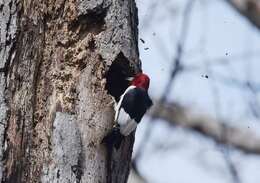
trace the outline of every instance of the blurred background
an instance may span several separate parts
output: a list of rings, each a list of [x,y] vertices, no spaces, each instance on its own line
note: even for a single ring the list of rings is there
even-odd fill
[[[151,76],[151,85],[149,91],[154,101],[154,106],[139,126],[137,130],[132,163],[132,169],[128,183],[260,183],[260,61],[260,1],[256,0],[136,0],[139,12],[139,43],[140,55],[143,65],[143,70]]]

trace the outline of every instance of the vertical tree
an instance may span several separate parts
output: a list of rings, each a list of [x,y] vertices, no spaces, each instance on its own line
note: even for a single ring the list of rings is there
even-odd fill
[[[2,160],[0,166],[0,174],[2,182],[13,183],[59,182],[63,183],[78,182],[96,183],[101,182],[126,182],[129,170],[133,141],[133,137],[128,138],[119,150],[113,152],[112,157],[109,157],[105,147],[100,145],[100,141],[112,126],[114,113],[112,95],[116,100],[128,85],[123,78],[133,74],[138,71],[140,65],[138,57],[137,9],[134,0],[68,0],[49,1],[33,0],[0,0],[0,7],[0,134],[0,155]],[[111,165],[107,160],[111,158]]]

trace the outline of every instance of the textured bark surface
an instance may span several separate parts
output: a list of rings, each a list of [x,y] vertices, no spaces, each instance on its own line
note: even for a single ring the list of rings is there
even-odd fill
[[[100,141],[112,126],[114,113],[112,95],[117,99],[127,85],[121,77],[131,75],[139,70],[140,65],[138,57],[137,9],[134,0],[59,0],[55,1],[27,0],[22,1],[10,0],[0,0],[0,31],[1,35],[0,44],[0,154],[2,161],[0,165],[0,175],[3,182],[54,182],[77,182],[100,183],[107,182],[107,152],[104,146],[100,145]],[[126,182],[129,170],[133,141],[133,136],[125,141],[119,151],[113,153],[111,162],[112,166],[110,174],[113,183]]]

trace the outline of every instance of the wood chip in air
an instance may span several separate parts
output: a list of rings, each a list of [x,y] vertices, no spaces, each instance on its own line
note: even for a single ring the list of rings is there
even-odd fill
[[[145,43],[145,42],[141,37],[140,40],[144,45]]]
[[[200,76],[208,79],[210,77],[207,75],[202,75]]]

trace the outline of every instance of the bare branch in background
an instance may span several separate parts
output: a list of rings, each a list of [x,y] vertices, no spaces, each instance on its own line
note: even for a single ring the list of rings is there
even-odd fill
[[[235,148],[246,153],[260,155],[260,138],[253,131],[248,128],[241,128],[229,125],[228,121],[223,121],[221,118],[213,119],[207,116],[198,115],[192,110],[175,103],[167,103],[167,98],[170,93],[175,80],[176,80],[180,73],[201,69],[204,66],[198,65],[189,65],[185,66],[182,62],[183,59],[189,59],[185,57],[185,47],[187,35],[189,30],[192,8],[195,1],[191,0],[187,2],[183,15],[183,19],[181,27],[180,36],[176,46],[177,48],[176,55],[172,60],[172,69],[162,95],[159,100],[155,104],[149,114],[151,118],[148,125],[145,130],[144,135],[135,156],[132,161],[131,177],[138,183],[144,183],[148,181],[143,178],[142,173],[138,171],[138,161],[144,153],[146,144],[150,137],[154,128],[155,120],[159,118],[173,126],[180,126],[188,130],[195,131],[202,135],[215,141],[218,148],[223,146],[224,147],[221,151],[231,175],[234,183],[239,183],[241,182],[239,173],[229,154],[228,155],[229,150]],[[260,1],[256,0],[225,0],[231,5],[242,15],[246,17],[252,24],[260,30]],[[241,55],[230,57],[228,51],[223,58],[220,58],[213,62],[207,63],[206,67],[221,66],[227,65],[234,61],[247,59],[250,57],[258,56],[258,52],[254,53],[248,53]],[[244,82],[230,78],[216,77],[214,74],[215,81],[220,81],[227,84],[252,91],[252,96],[258,92],[256,83]],[[153,1],[152,5],[154,10],[156,7],[156,1]],[[258,106],[254,102],[252,106]],[[211,76],[213,78],[213,72]]]
[[[223,122],[217,121],[208,117],[194,114],[192,111],[185,108],[175,103],[171,103],[169,104],[157,102],[154,106],[150,113],[151,117],[155,119],[158,118],[162,119],[169,123],[169,124],[176,125],[199,132],[201,134],[212,139],[221,144],[228,145],[236,148],[246,153],[256,154],[260,154],[260,138],[247,128],[242,129],[237,127],[229,126],[227,122]],[[222,135],[224,130],[226,135]]]
[[[233,162],[230,156],[229,152],[231,145],[224,144],[227,145],[223,148],[222,149],[222,144],[217,141],[215,139],[217,150],[221,152],[225,161],[227,168],[232,178],[232,182],[235,183],[241,183],[239,172],[238,173],[237,168]],[[214,76],[212,82],[210,83],[212,94],[213,96],[214,94],[214,101],[216,116],[216,120],[220,122],[222,122],[222,116],[220,110],[220,105],[219,101],[220,101],[219,89],[216,85],[215,78]],[[225,127],[221,132],[221,139],[225,139],[226,136],[227,138],[230,134],[229,135],[230,130],[226,130],[228,129],[225,122]],[[207,66],[207,72],[213,75],[213,73],[209,66],[208,68]]]
[[[253,25],[259,29],[260,29],[260,1],[258,0],[226,0],[226,2],[227,2],[233,6],[239,13],[247,18]]]
[[[248,102],[248,104],[250,111],[253,115],[256,118],[260,118],[260,103],[258,102],[257,95],[259,91],[260,93],[260,83],[254,83],[249,79],[245,81],[243,81],[230,77],[223,76],[223,75],[211,72],[210,74],[212,79],[213,78],[216,81],[220,82],[230,87],[236,87],[242,90],[247,91],[248,91],[250,95],[251,96],[246,98],[246,102]],[[217,110],[220,107],[216,107]]]
[[[221,152],[223,155],[223,157],[226,163],[227,167],[229,170],[232,177],[233,182],[236,183],[241,183],[241,179],[240,178],[239,173],[234,163],[231,158],[231,155],[229,153],[229,148],[224,148],[226,149],[222,149]]]
[[[171,72],[170,77],[162,95],[160,99],[161,102],[164,102],[167,98],[167,97],[171,90],[173,83],[173,82],[176,77],[178,73],[182,71],[181,61],[183,53],[183,49],[187,35],[187,32],[189,28],[189,23],[191,16],[191,12],[194,2],[194,0],[190,0],[187,4],[184,11],[183,16],[183,20],[180,38],[178,42],[177,43],[177,54],[175,58],[173,60],[173,68]],[[140,143],[140,147],[137,151],[135,156],[132,161],[132,175],[135,175],[136,181],[141,183],[146,182],[145,180],[140,173],[137,166],[139,160],[144,152],[145,147],[152,133],[152,130],[154,126],[153,120],[155,119],[151,118],[149,122],[149,124],[144,133],[144,136]]]
[[[164,102],[167,98],[168,95],[171,91],[174,79],[176,78],[177,74],[182,71],[181,61],[183,53],[183,49],[185,44],[186,39],[188,30],[189,28],[189,24],[191,16],[192,8],[195,1],[193,0],[189,0],[184,10],[183,15],[183,21],[181,29],[181,33],[179,41],[177,43],[177,53],[173,60],[173,68],[171,72],[170,77],[167,83],[163,93],[160,99],[161,102]],[[141,156],[144,150],[148,140],[149,139],[152,132],[153,126],[154,126],[152,122],[153,118],[152,117],[147,128],[144,133],[144,136],[140,144],[140,147],[143,147],[138,149],[134,158],[134,159],[135,165]],[[137,171],[137,166],[136,169]]]

